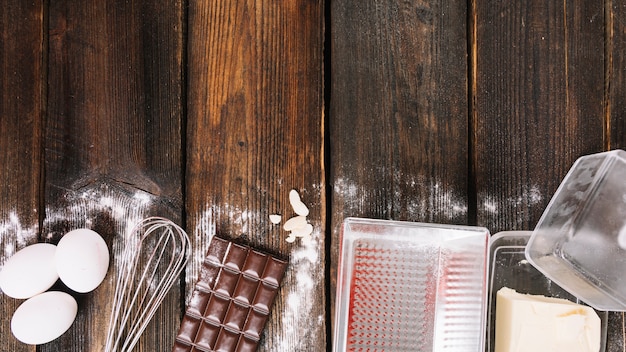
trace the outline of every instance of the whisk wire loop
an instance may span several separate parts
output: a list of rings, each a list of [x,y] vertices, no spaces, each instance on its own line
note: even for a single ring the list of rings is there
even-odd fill
[[[122,256],[116,283],[105,348],[105,352],[123,352],[130,351],[138,342],[141,335],[148,325],[171,287],[177,282],[188,260],[190,243],[189,237],[183,229],[168,219],[157,217],[149,217],[138,223],[124,241],[125,245]]]

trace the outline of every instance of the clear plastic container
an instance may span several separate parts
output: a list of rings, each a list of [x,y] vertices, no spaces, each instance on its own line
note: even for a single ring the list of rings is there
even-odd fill
[[[580,300],[545,276],[526,260],[525,253],[526,246],[532,231],[509,231],[497,233],[491,238],[489,254],[490,261],[489,268],[489,285],[487,331],[487,341],[486,352],[494,352],[495,336],[495,325],[496,293],[503,287],[509,287],[521,293],[533,294],[566,299],[576,303],[583,304]],[[608,312],[597,312],[601,320],[601,347],[600,352],[604,352],[606,347]]]
[[[531,237],[526,250],[526,258],[547,277],[589,305],[599,310],[626,311],[626,281],[624,277],[626,270],[626,152],[619,150],[585,156],[578,159],[564,179],[545,210]]]
[[[488,229],[478,227],[439,225],[381,220],[348,218],[343,223],[337,289],[337,302],[333,351],[344,351],[480,351],[484,351],[485,322],[487,289],[487,250],[489,235]]]

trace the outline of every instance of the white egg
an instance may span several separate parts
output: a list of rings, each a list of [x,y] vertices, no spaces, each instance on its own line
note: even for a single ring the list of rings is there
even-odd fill
[[[72,290],[81,293],[85,293],[94,290],[102,282],[106,275],[109,264],[109,252],[106,243],[98,233],[89,229],[77,229],[69,232],[63,236],[57,245],[57,249],[55,257],[56,267],[59,277],[66,286]]]
[[[0,290],[8,296],[19,299],[26,299],[43,292],[50,288],[59,278],[55,265],[55,259],[56,245],[45,243],[37,243],[23,248],[17,252],[6,261],[0,272]]]
[[[48,291],[35,296],[22,303],[16,310],[11,321],[11,330],[14,336],[23,343],[35,345],[49,342],[57,338],[67,331],[72,324],[77,314],[78,305],[75,299],[67,293],[55,291]]]

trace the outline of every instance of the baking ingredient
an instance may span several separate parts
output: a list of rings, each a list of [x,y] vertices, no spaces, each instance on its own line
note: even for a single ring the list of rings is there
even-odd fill
[[[307,217],[309,210],[306,205],[302,202],[298,193],[295,189],[292,189],[289,194],[289,201],[296,215],[287,220],[283,225],[283,229],[289,232],[289,236],[285,238],[286,242],[291,243],[295,242],[296,238],[301,238],[304,244],[310,243],[312,239],[313,226],[308,222]],[[270,221],[275,224],[279,224],[282,218],[278,215],[270,215]]]
[[[297,216],[289,220],[293,220],[293,223],[288,224],[289,221],[285,223],[285,230],[290,231],[288,236],[285,240],[289,243],[295,242],[296,238],[301,238],[303,244],[310,243],[312,240],[313,225],[307,222],[305,217],[301,216]]]
[[[308,223],[307,222],[304,226],[295,228],[291,230],[291,235],[297,237],[301,237],[303,238],[309,236],[313,232],[313,228],[312,224]]]
[[[521,294],[509,288],[504,287],[497,292],[496,305],[496,325],[495,352],[534,352],[538,351],[565,352],[598,352],[600,348],[600,319],[592,308],[571,302],[564,299],[535,295]]]
[[[0,272],[0,288],[5,295],[18,299],[26,299],[43,292],[50,288],[59,278],[55,267],[54,260],[56,249],[56,245],[45,243],[36,243],[23,248],[17,252],[6,261]]]
[[[292,189],[289,194],[289,200],[292,207],[295,213],[301,216],[308,216],[309,212],[309,210],[307,206],[302,202],[300,197],[298,193],[295,189]]]
[[[281,222],[282,218],[280,215],[276,214],[273,214],[269,216],[270,221],[274,224],[279,224]]]
[[[11,330],[16,338],[24,343],[33,345],[47,343],[57,338],[67,331],[72,324],[77,314],[78,305],[75,299],[67,293],[55,291],[48,291],[35,296],[27,300],[18,307],[13,316],[11,322]]]
[[[56,268],[59,276],[63,283],[72,290],[81,293],[85,293],[94,290],[103,280],[106,275],[109,264],[109,252],[106,243],[98,233],[92,230],[83,228],[70,231],[64,235],[58,243],[55,258]]]
[[[217,237],[213,237],[202,265],[202,269],[183,318],[172,352],[195,351],[256,351],[286,269],[287,262],[265,253],[227,241]]]
[[[121,258],[117,257],[123,265],[119,269],[115,285],[115,291],[112,299],[111,310],[104,352],[133,351],[143,333],[171,288],[179,283],[180,276],[188,260],[190,252],[190,240],[186,232],[179,226],[167,219],[159,217],[149,217],[138,223],[128,234]]]
[[[307,224],[307,220],[305,216],[295,216],[286,221],[284,225],[283,224],[283,229],[286,231],[291,231],[298,228],[303,227]]]
[[[311,235],[313,231],[313,227],[311,223],[307,223],[303,226],[292,229],[289,235],[286,239],[287,242],[290,243],[294,242],[297,237],[302,238],[303,242],[307,243],[311,241]]]
[[[273,352],[311,351],[311,341],[323,340],[324,336],[318,336],[325,331],[324,326],[326,322],[324,314],[320,314],[319,307],[324,305],[324,295],[319,294],[324,290],[325,275],[319,269],[323,262],[322,253],[316,243],[294,247],[289,256],[289,275],[285,276],[283,287],[281,292],[282,302],[274,314],[278,313],[280,317],[274,318],[281,322],[281,329],[270,329],[266,335],[267,341],[273,341],[272,348]]]

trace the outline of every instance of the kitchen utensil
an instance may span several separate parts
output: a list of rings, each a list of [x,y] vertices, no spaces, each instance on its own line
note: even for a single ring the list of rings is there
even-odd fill
[[[186,264],[189,254],[190,241],[188,236],[182,228],[168,219],[157,217],[151,217],[143,220],[133,228],[130,234],[124,241],[125,246],[119,268],[105,348],[105,352],[120,352],[131,351],[172,286],[179,281],[180,275]]]

